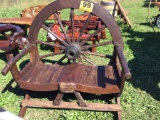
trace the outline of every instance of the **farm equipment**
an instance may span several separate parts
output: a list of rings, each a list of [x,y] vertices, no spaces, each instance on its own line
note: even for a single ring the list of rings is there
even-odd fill
[[[42,10],[38,14],[33,21],[28,34],[29,43],[27,47],[20,52],[17,56],[10,60],[2,71],[2,75],[6,75],[11,70],[14,79],[20,88],[25,90],[26,94],[24,99],[21,103],[21,109],[19,113],[19,117],[24,117],[26,111],[28,107],[40,107],[44,108],[67,109],[102,111],[112,111],[117,113],[119,120],[121,119],[121,110],[120,99],[124,86],[125,80],[130,78],[131,74],[124,56],[123,53],[123,42],[120,30],[114,19],[109,12],[104,9],[99,5],[92,2],[77,0],[57,0],[48,5]],[[57,91],[56,97],[52,101],[32,100],[31,98],[32,94],[31,91],[40,92]],[[84,101],[83,97],[80,93],[84,93],[88,95],[94,94],[100,100],[100,96],[105,96],[101,103],[95,103]],[[29,53],[29,61],[23,69],[19,71],[16,66],[17,61]],[[64,95],[69,93],[75,95],[77,102],[70,101],[70,97],[67,102],[62,101]],[[111,95],[115,98],[115,102],[111,104],[107,103],[107,99]],[[55,19],[52,23],[48,22],[48,18],[52,15],[54,15]],[[58,48],[58,51],[48,51],[48,47]],[[58,11],[61,11],[61,17],[58,16]],[[46,42],[47,39],[53,41],[53,42]],[[54,41],[58,42],[60,44],[54,44]],[[96,48],[96,51],[90,50]],[[107,37],[105,36],[107,32]]]
[[[8,24],[0,24],[0,33],[8,40],[0,40],[0,50],[1,50],[5,51],[7,55],[12,54],[13,54],[14,57],[17,53],[18,55],[18,50],[21,49],[23,49],[26,44],[28,44],[28,43],[27,39],[23,37],[24,33],[24,32],[19,26]],[[11,34],[6,34],[6,32],[9,32],[10,30]]]

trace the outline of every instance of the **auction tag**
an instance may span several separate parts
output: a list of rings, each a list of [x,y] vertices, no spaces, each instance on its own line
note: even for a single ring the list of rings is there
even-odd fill
[[[92,12],[94,4],[90,2],[82,1],[81,1],[79,9],[82,10],[89,12]]]

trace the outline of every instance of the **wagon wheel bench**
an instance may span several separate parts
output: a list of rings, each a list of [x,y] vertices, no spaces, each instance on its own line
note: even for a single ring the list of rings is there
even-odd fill
[[[30,100],[31,97],[29,93],[26,94],[24,99],[21,104],[21,109],[19,113],[19,116],[23,117],[26,111],[27,107],[57,108],[62,109],[94,110],[97,111],[116,111],[118,115],[118,119],[120,120],[121,118],[120,97],[122,93],[125,81],[125,79],[129,79],[131,75],[123,53],[123,42],[121,34],[119,29],[113,17],[104,9],[100,6],[91,2],[82,1],[78,0],[58,0],[48,5],[37,15],[32,24],[30,28],[29,35],[29,45],[23,50],[15,57],[11,60],[8,63],[2,71],[2,74],[5,75],[10,71],[14,73],[14,78],[17,83],[21,89],[28,91],[58,91],[57,95],[53,101],[46,101]],[[106,95],[106,99],[109,94],[114,94],[116,99],[116,104],[111,104],[89,103],[83,100],[86,99],[81,96],[81,93],[89,93],[97,95]],[[83,10],[90,12],[84,25],[79,34],[78,38],[75,38],[74,32],[75,28],[74,14],[78,11],[83,12]],[[57,34],[53,31],[44,23],[53,13],[66,39],[64,40]],[[82,35],[83,35],[88,24],[90,24],[90,19],[93,15],[99,17],[99,18],[103,24],[95,30],[90,30],[89,35],[85,40],[81,40]],[[57,11],[62,10],[67,11],[72,28],[72,36],[68,36],[65,26],[61,22],[63,19],[58,18]],[[45,42],[45,40],[41,40],[37,37],[43,33],[47,32],[54,36],[61,44],[57,45],[52,43]],[[29,53],[30,57],[30,61],[22,70],[18,71],[17,69],[13,68],[20,59]],[[108,31],[110,37],[108,37],[93,45],[89,40],[99,34],[103,30]],[[76,102],[62,102],[63,95],[67,93],[73,93],[77,99],[78,103]],[[50,52],[46,51],[49,46],[53,47],[57,47],[61,50],[58,52]],[[89,49],[95,47],[97,48],[97,52],[91,52]],[[45,45],[45,49],[39,49],[44,47]],[[41,51],[45,51],[45,53]]]

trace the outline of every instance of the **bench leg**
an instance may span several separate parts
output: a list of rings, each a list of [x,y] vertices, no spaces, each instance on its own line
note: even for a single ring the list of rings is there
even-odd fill
[[[28,107],[23,106],[22,105],[19,113],[19,117],[23,118],[26,112],[27,108]],[[28,94],[26,94],[24,99],[27,100],[31,99],[30,98],[30,95]]]
[[[121,120],[121,111],[117,111],[117,120]],[[120,97],[118,96],[116,96],[116,102],[120,107]]]
[[[86,101],[85,103],[80,93],[78,92],[74,92],[75,95],[78,101],[80,107],[87,107]]]
[[[59,106],[64,94],[65,93],[59,92],[56,97],[54,101],[53,100],[53,105],[58,106]]]

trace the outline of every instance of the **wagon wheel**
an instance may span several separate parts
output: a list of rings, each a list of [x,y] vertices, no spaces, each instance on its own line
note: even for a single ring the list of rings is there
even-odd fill
[[[116,23],[112,17],[107,11],[97,4],[95,4],[91,2],[86,2],[78,0],[59,0],[52,3],[47,6],[37,15],[32,24],[30,29],[29,36],[30,44],[36,44],[42,46],[46,45],[47,46],[51,46],[54,48],[59,48],[60,50],[61,51],[52,53],[54,52],[48,54],[42,55],[40,50],[39,50],[35,48],[35,49],[34,53],[32,50],[31,55],[31,60],[33,61],[37,60],[36,57],[38,55],[40,59],[47,58],[45,57],[52,56],[59,56],[57,62],[58,60],[58,63],[64,62],[68,63],[77,62],[88,64],[90,64],[94,66],[101,64],[101,63],[110,64],[116,60],[116,52],[114,48],[115,45],[121,45],[123,48],[123,43],[121,34],[119,29]],[[87,19],[85,22],[78,35],[76,33],[75,35],[76,28],[74,18],[75,13],[76,15],[80,13],[85,13],[86,11],[89,12]],[[90,20],[92,16],[97,16],[102,23],[102,25],[95,30],[95,29],[89,31],[90,34],[85,34],[86,27],[90,24],[91,20]],[[56,19],[56,24],[57,24],[59,24],[60,28],[60,33],[63,33],[64,40],[62,37],[62,35],[58,34],[51,30],[49,24],[55,24],[55,23],[46,20],[52,15],[54,15]],[[61,44],[55,44],[52,42],[46,42],[46,38],[44,38],[43,36],[44,40],[39,40],[40,38],[43,39],[38,37],[45,33],[45,34],[49,33],[51,37],[52,35],[52,39],[57,41]],[[94,42],[90,39],[94,39],[96,42],[96,36],[101,33],[102,30],[105,30],[107,34],[107,39],[103,39],[99,41],[94,44],[91,43]],[[67,31],[68,28],[66,28],[62,21],[66,19],[71,22],[71,35],[68,34]],[[89,49],[94,47],[98,48],[96,53],[90,51]],[[107,63],[100,62],[101,60],[106,59],[106,58],[110,58],[109,59]],[[61,18],[57,15],[57,11],[61,11],[62,16]],[[86,35],[87,37],[84,36]],[[46,49],[49,47],[45,48]]]

